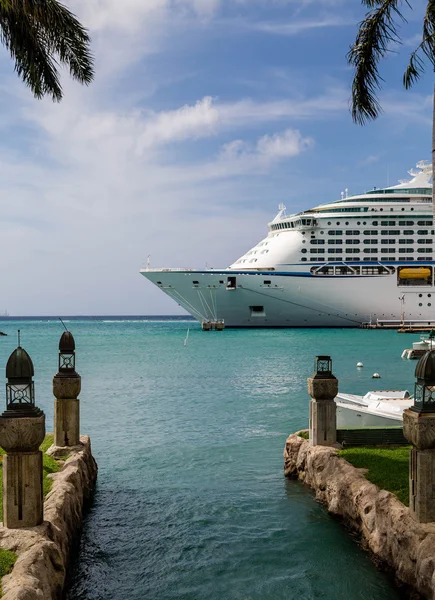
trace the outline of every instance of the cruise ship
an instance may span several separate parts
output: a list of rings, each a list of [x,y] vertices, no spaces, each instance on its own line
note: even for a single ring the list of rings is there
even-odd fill
[[[280,205],[278,215],[269,223],[267,236],[227,268],[198,270],[173,268],[144,268],[141,273],[200,322],[224,322],[225,327],[357,327],[365,323],[435,323],[434,250],[434,229],[432,203],[432,165],[421,160],[415,169],[409,171],[411,178],[391,187],[376,188],[359,195],[341,194],[341,199],[292,215],[287,215],[285,205]]]

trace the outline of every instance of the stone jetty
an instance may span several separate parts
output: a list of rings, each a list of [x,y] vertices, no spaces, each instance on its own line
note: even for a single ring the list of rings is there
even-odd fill
[[[45,452],[57,460],[60,470],[46,476],[52,479],[51,490],[43,500],[43,457],[40,446],[45,437],[45,415],[35,404],[34,367],[30,356],[20,345],[20,332],[18,332],[18,346],[10,356],[6,368],[6,410],[0,415],[0,444],[6,453],[3,458],[3,521],[0,525],[0,548],[15,553],[17,559],[11,573],[3,577],[1,587],[3,600],[61,600],[64,596],[67,568],[80,537],[85,507],[92,495],[97,475],[97,466],[92,454],[89,436],[80,436],[80,415],[78,394],[81,388],[81,379],[75,370],[75,343],[72,334],[67,331],[62,335],[59,345],[59,369],[53,380],[53,392],[55,397],[54,444]]]
[[[311,445],[309,441],[296,434],[291,434],[286,441],[284,452],[284,472],[287,477],[295,477],[302,481],[313,489],[317,500],[325,504],[329,512],[342,518],[347,525],[360,534],[364,545],[393,570],[399,581],[410,586],[425,598],[435,599],[435,523],[420,523],[414,519],[409,509],[402,504],[394,494],[380,489],[365,478],[363,470],[355,468],[339,456],[334,448]]]
[[[284,450],[284,476],[298,478],[314,490],[316,498],[327,506],[328,511],[342,518],[345,523],[360,535],[364,545],[380,560],[393,570],[397,579],[425,598],[435,600],[435,350],[430,350],[420,360],[415,370],[416,379],[413,405],[403,413],[404,435],[412,444],[409,469],[410,508],[406,507],[393,493],[379,488],[365,478],[365,469],[357,469],[337,454],[341,446],[336,441],[336,428],[333,396],[338,392],[338,382],[332,374],[332,362],[329,356],[320,356],[315,359],[315,372],[308,380],[308,392],[311,397],[309,439],[294,433],[287,438]]]

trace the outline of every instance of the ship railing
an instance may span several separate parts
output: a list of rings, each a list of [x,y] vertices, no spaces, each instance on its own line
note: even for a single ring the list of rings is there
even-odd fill
[[[144,268],[140,271],[147,272],[183,272],[187,271],[189,272],[193,272],[197,271],[197,269],[191,268]]]

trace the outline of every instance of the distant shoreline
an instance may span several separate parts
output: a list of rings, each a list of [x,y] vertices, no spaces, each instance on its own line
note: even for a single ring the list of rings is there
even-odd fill
[[[129,320],[162,320],[183,321],[187,320],[192,321],[196,320],[192,316],[188,315],[72,315],[74,316],[61,315],[60,318],[64,320],[73,320],[77,321],[84,320],[91,321],[124,320],[128,321]],[[0,316],[0,322],[4,322],[20,320],[31,320],[48,321],[59,320],[59,315],[53,316],[42,316],[38,315],[30,316],[22,316],[18,315],[14,316]]]

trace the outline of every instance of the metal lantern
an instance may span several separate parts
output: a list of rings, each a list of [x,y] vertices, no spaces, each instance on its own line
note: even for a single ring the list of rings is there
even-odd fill
[[[330,356],[316,356],[314,363],[314,378],[333,378],[332,371],[332,360]]]
[[[415,375],[416,379],[414,397],[414,404],[410,409],[419,413],[435,413],[435,349],[427,352],[422,356],[417,364],[415,371]]]
[[[74,338],[71,332],[65,331],[62,335],[60,339],[59,346],[59,374],[62,374],[70,376],[75,373],[75,343]]]
[[[35,409],[35,397],[33,377],[34,375],[34,369],[32,361],[28,353],[19,345],[10,356],[7,363],[6,370],[7,383],[6,384],[6,399],[7,411],[23,411],[27,412]]]

